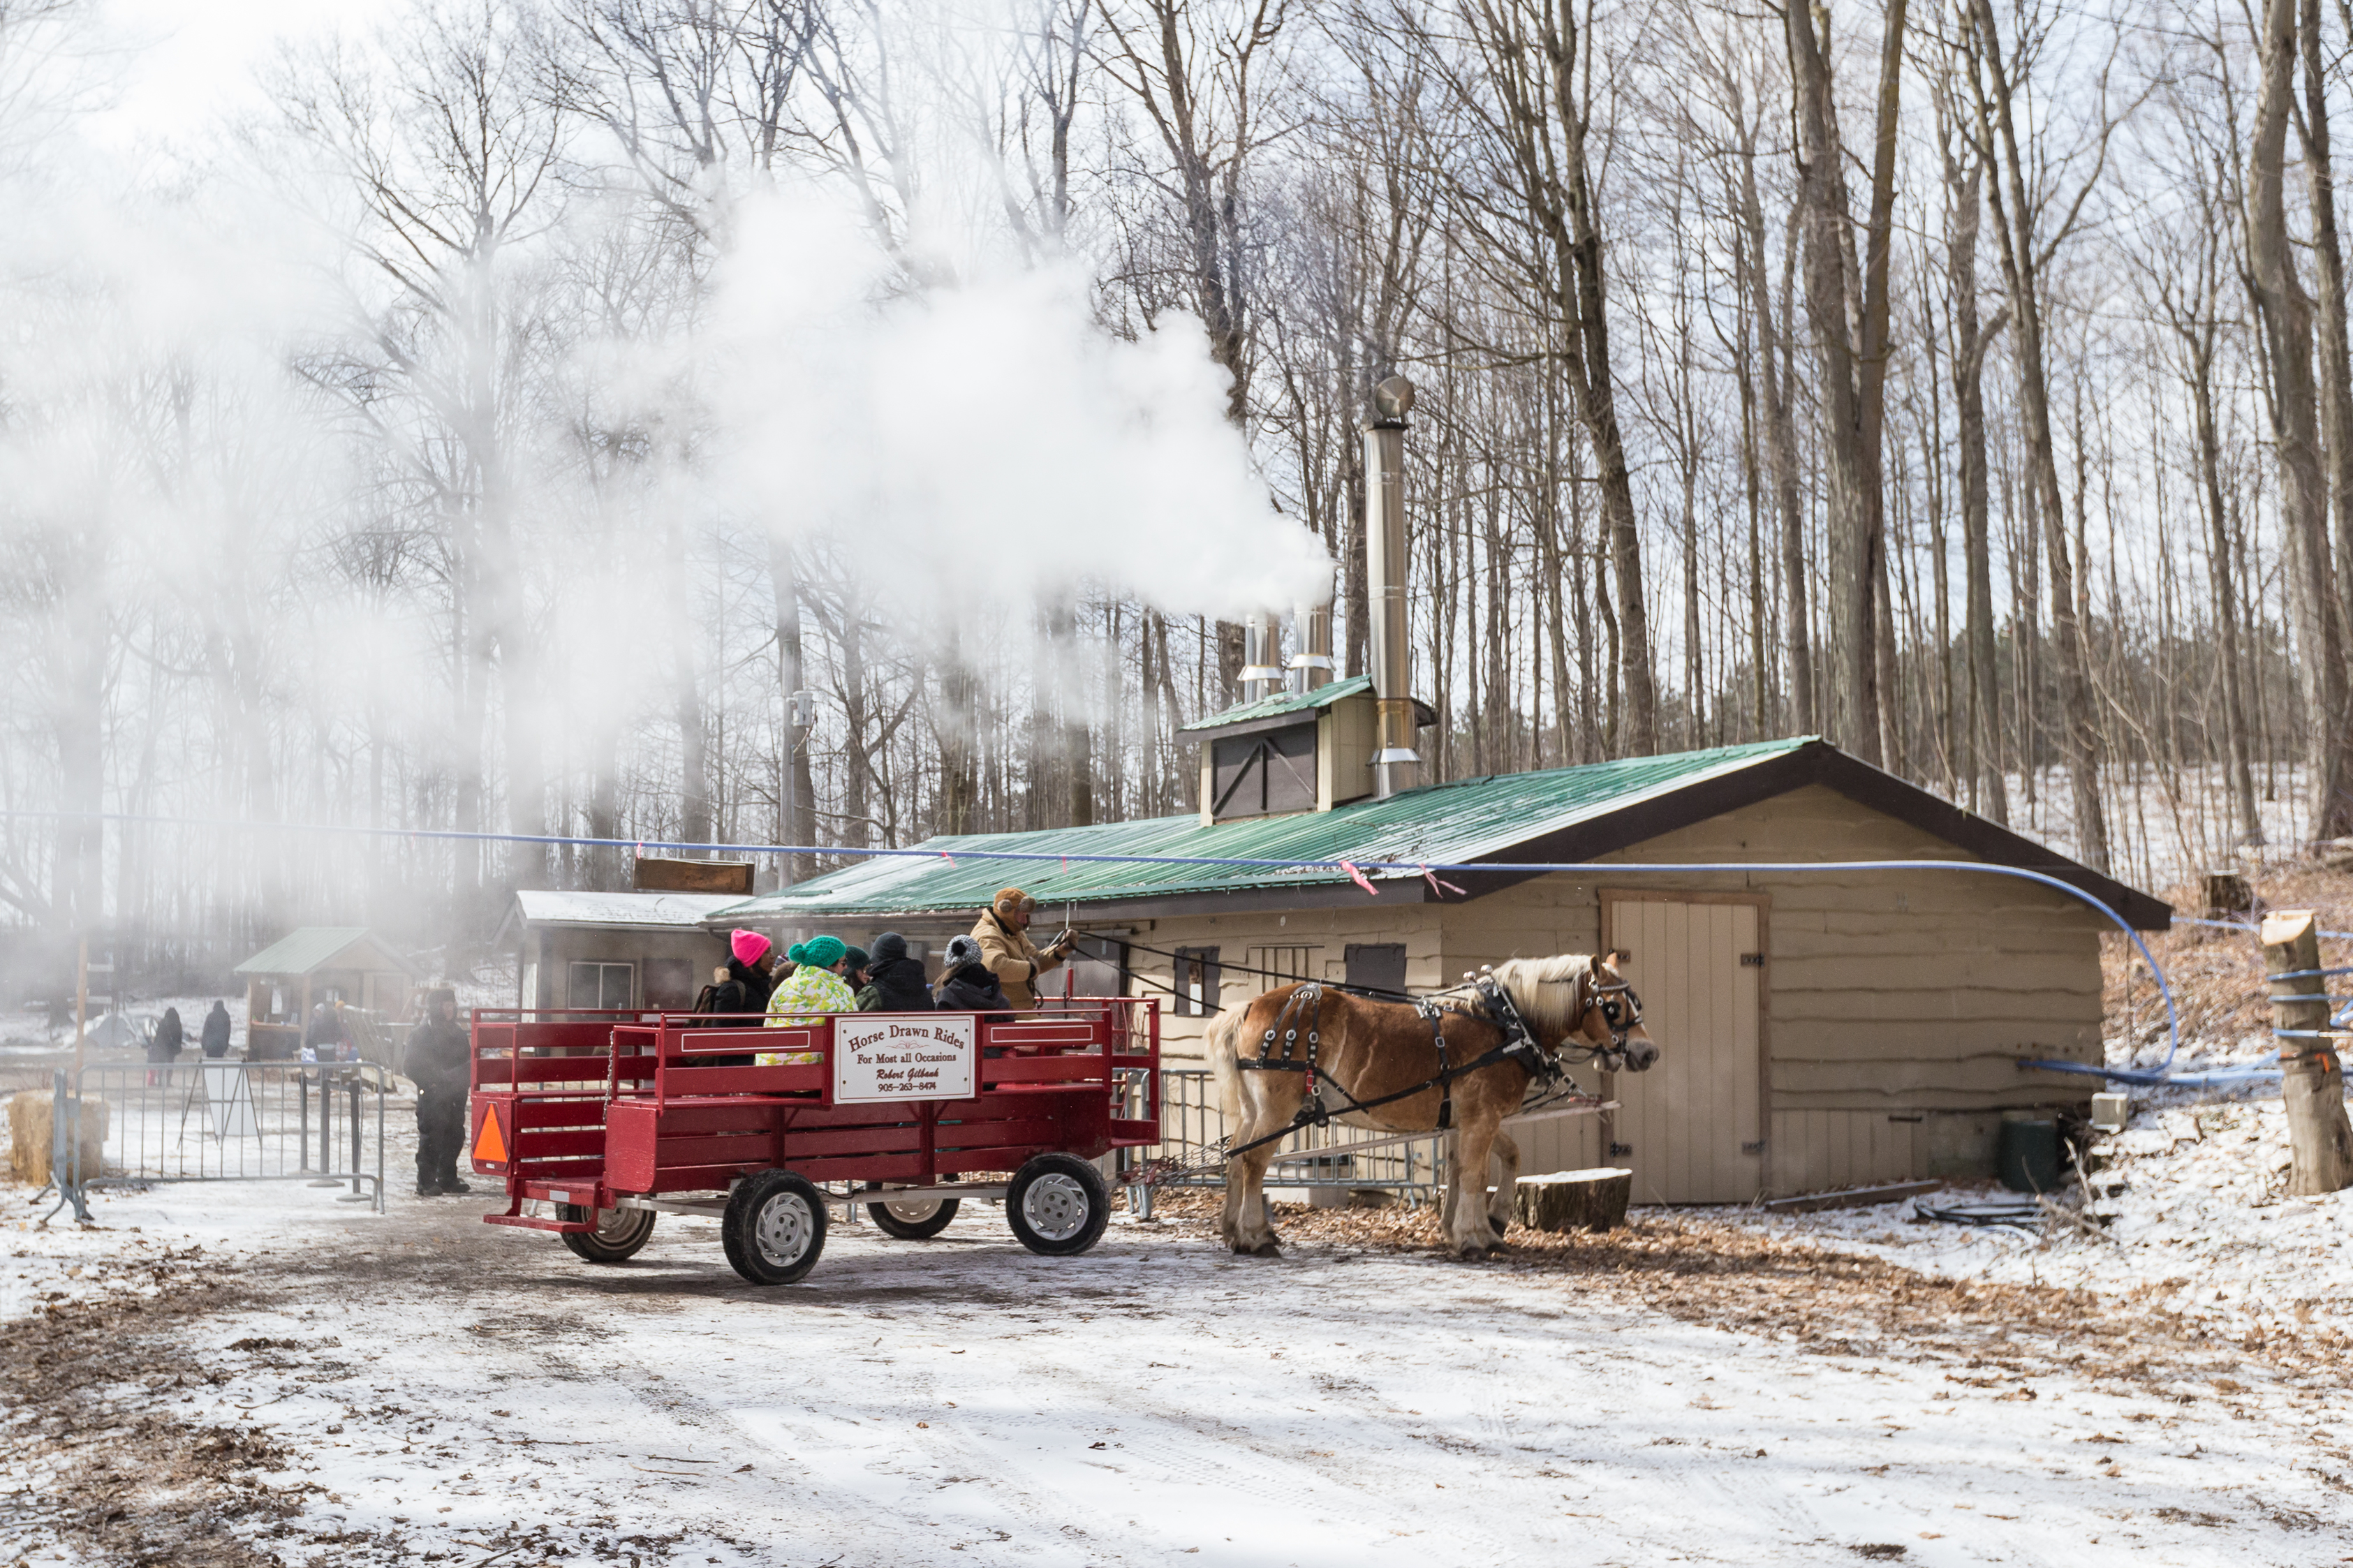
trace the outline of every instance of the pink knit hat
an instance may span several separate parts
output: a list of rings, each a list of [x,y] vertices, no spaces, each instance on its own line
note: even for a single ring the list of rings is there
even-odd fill
[[[747,966],[756,963],[769,950],[772,944],[769,939],[755,931],[744,929],[736,929],[731,932],[730,946],[733,955]]]

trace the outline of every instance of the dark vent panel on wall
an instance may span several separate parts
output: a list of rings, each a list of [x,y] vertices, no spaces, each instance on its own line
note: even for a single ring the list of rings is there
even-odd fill
[[[1216,739],[1212,743],[1212,818],[1217,820],[1314,810],[1317,805],[1315,723],[1311,721],[1263,732]]]

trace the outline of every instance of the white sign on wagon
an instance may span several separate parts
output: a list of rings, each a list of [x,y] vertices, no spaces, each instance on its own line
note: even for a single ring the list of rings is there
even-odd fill
[[[845,1104],[973,1098],[976,1089],[976,1016],[970,1013],[952,1015],[836,1016],[834,1019],[834,1100]]]

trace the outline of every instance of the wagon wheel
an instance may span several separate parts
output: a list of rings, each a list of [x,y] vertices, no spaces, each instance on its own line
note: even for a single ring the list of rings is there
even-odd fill
[[[826,1237],[827,1209],[815,1185],[795,1173],[771,1169],[747,1177],[733,1189],[722,1218],[722,1239],[728,1260],[740,1276],[756,1285],[793,1284],[807,1273],[821,1254]]]
[[[557,1207],[558,1218],[570,1223],[593,1217],[596,1227],[591,1232],[565,1233],[560,1237],[568,1249],[586,1261],[602,1264],[619,1263],[636,1255],[649,1240],[656,1218],[655,1211],[636,1209],[599,1209],[592,1211],[584,1205],[562,1205]]]
[[[887,1200],[867,1204],[868,1215],[879,1229],[892,1237],[911,1240],[928,1239],[943,1232],[957,1214],[961,1200],[953,1198],[893,1201]],[[869,1183],[869,1190],[878,1189],[879,1184]]]
[[[1089,1250],[1103,1236],[1110,1218],[1111,1198],[1104,1179],[1092,1164],[1067,1153],[1050,1152],[1035,1156],[1020,1168],[1008,1186],[1005,1207],[1008,1221],[1017,1238],[1029,1250],[1044,1256],[1073,1256]]]

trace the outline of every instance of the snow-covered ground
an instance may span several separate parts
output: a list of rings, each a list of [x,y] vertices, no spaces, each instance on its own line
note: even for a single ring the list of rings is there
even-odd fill
[[[2139,1111],[2127,1131],[2102,1143],[2106,1160],[2090,1179],[2104,1235],[2094,1238],[2071,1226],[2051,1240],[2017,1230],[1912,1222],[1914,1204],[1795,1216],[1725,1215],[1746,1225],[1867,1252],[1919,1271],[1959,1279],[2053,1285],[2125,1294],[2146,1310],[2173,1319],[2196,1318],[2232,1341],[2307,1337],[2316,1330],[2353,1337],[2353,1191],[2305,1199],[2283,1196],[2290,1155],[2284,1114],[2274,1086],[2271,1099],[2188,1100]],[[1934,1205],[2017,1194],[1947,1191],[1922,1200]]]
[[[711,1223],[667,1217],[637,1261],[607,1269],[578,1263],[551,1237],[481,1226],[482,1200],[397,1198],[385,1217],[302,1185],[180,1187],[100,1196],[94,1228],[37,1227],[24,1189],[6,1189],[0,1264],[0,1563],[681,1564],[1556,1563],[2306,1564],[2344,1561],[2353,1528],[2341,1359],[2317,1355],[2296,1303],[2343,1292],[2342,1199],[2247,1209],[2269,1176],[2261,1110],[2233,1107],[2185,1142],[2178,1111],[2134,1131],[2111,1242],[2056,1241],[1903,1224],[1896,1207],[1792,1219],[1648,1213],[1614,1237],[1533,1238],[1508,1262],[1461,1265],[1413,1244],[1414,1216],[1291,1215],[1286,1258],[1234,1259],[1191,1222],[1118,1223],[1084,1258],[1032,1258],[978,1205],[930,1244],[841,1227],[801,1286],[761,1290],[726,1268]],[[2246,1335],[2263,1324],[2305,1327],[2300,1344]]]

